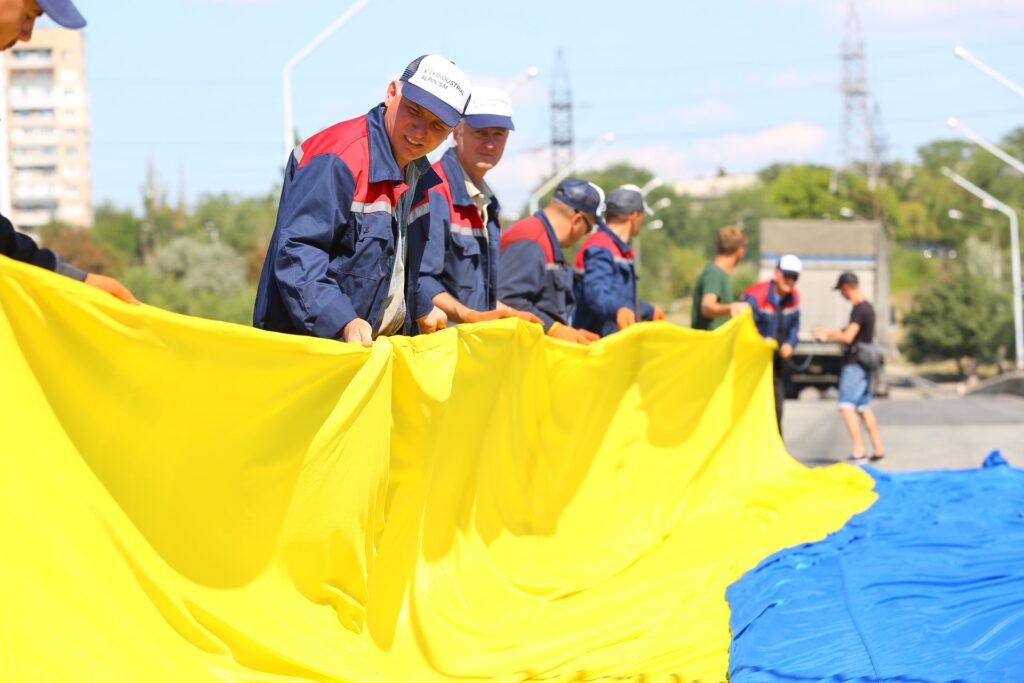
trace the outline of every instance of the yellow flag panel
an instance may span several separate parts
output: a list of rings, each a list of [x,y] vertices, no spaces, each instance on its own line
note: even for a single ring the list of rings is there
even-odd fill
[[[760,560],[781,548],[822,538],[873,502],[872,479],[852,466],[807,469],[787,455],[775,429],[770,348],[746,316],[708,334],[657,323],[638,325],[585,348],[547,339],[538,327],[513,320],[463,326],[425,337],[380,339],[369,349],[175,315],[149,306],[131,306],[70,279],[0,257],[0,682],[287,682],[725,680],[730,638],[725,588]]]

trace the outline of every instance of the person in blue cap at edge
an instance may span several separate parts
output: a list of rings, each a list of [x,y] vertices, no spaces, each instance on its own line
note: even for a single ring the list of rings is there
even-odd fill
[[[0,215],[0,254],[22,262],[41,267],[86,283],[110,294],[128,303],[139,303],[128,289],[114,278],[94,273],[88,273],[66,262],[51,250],[39,247],[31,237],[17,231],[9,218]],[[61,27],[72,29],[82,29],[87,22],[70,0],[0,0],[0,43],[5,51],[19,42],[27,42],[31,40],[35,22],[44,13]]]
[[[531,313],[510,308],[497,300],[497,266],[500,238],[500,204],[483,177],[501,161],[510,131],[514,130],[510,96],[503,89],[487,86],[474,87],[464,116],[453,131],[453,146],[432,166],[442,182],[429,190],[429,237],[423,257],[418,285],[446,315],[449,322],[476,322],[516,316],[538,324],[542,321]]]
[[[335,125],[315,134],[293,150],[287,163],[277,220],[261,275],[254,310],[254,326],[263,329],[371,345],[377,336],[434,332],[445,327],[448,318],[417,285],[428,232],[428,190],[441,182],[424,157],[439,146],[461,119],[470,96],[471,82],[460,68],[443,56],[432,54],[413,59],[399,79],[389,82],[384,101],[364,115]]]
[[[575,244],[594,228],[603,209],[604,193],[597,185],[571,177],[560,184],[548,204],[540,211],[513,224],[501,239],[498,273],[498,298],[509,306],[535,314],[541,319],[545,333],[550,336],[575,343],[588,344],[600,337],[592,332],[571,326],[575,303],[573,270],[561,249]]]
[[[638,319],[645,321],[665,320],[661,309],[640,300],[638,294],[638,277],[635,269],[633,253],[629,243],[638,233],[645,216],[654,214],[645,202],[642,191],[635,185],[624,185],[608,194],[603,220],[599,219],[598,228],[588,236],[576,255],[575,268],[577,273],[575,326],[605,336],[636,323]]]

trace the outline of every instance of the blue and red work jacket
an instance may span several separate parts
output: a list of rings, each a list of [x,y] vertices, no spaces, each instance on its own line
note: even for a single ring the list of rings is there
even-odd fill
[[[586,329],[604,337],[617,331],[616,315],[619,308],[626,307],[632,310],[637,320],[652,320],[654,311],[653,306],[638,299],[637,280],[632,249],[601,220],[598,228],[588,236],[577,253],[575,261],[577,306],[573,323],[574,327]]]
[[[329,338],[340,338],[342,328],[355,318],[366,319],[376,334],[384,314],[385,303],[396,260],[400,210],[407,212],[405,275],[406,319],[402,333],[416,334],[415,319],[429,313],[433,305],[429,297],[417,291],[417,280],[428,231],[428,189],[441,182],[424,157],[413,162],[420,174],[410,201],[405,178],[393,155],[383,120],[384,105],[379,105],[364,116],[342,122],[313,135],[294,150],[287,164],[276,224],[261,275],[254,311],[254,326],[264,329]]]
[[[573,270],[565,259],[552,226],[541,210],[532,215],[515,223],[502,235],[498,268],[498,299],[512,308],[531,312],[541,318],[545,332],[556,322],[567,325],[571,324],[575,303]]]
[[[791,293],[783,298],[778,295],[774,282],[770,280],[753,284],[745,290],[742,299],[751,305],[755,324],[762,337],[778,340],[780,346],[784,343],[788,343],[795,348],[797,344],[800,324],[799,294],[795,287]]]
[[[497,301],[497,266],[500,238],[499,203],[493,196],[487,207],[488,221],[485,227],[480,211],[467,193],[464,172],[453,147],[432,167],[442,181],[429,191],[429,236],[420,271],[419,289],[431,299],[441,292],[446,292],[471,309],[481,311],[495,310]]]

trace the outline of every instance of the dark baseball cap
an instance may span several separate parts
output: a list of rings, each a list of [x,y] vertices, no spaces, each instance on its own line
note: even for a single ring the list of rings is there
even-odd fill
[[[603,191],[596,185],[590,182],[573,178],[568,178],[559,185],[552,198],[565,204],[578,211],[598,217],[604,210],[604,200]]]
[[[56,23],[65,28],[74,29],[81,29],[86,25],[86,21],[74,4],[69,0],[38,0],[38,3],[43,12],[52,20]]]
[[[841,285],[859,286],[859,279],[853,272],[847,271],[840,275],[834,288],[836,290],[840,289]]]
[[[607,209],[615,211],[621,214],[627,214],[635,212],[642,212],[652,216],[654,212],[645,202],[643,193],[640,188],[635,185],[625,185],[610,192],[607,199]]]

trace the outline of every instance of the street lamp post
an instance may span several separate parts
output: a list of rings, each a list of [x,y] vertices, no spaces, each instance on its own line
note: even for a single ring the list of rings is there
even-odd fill
[[[357,0],[357,2],[298,52],[286,63],[282,71],[283,106],[284,110],[284,155],[286,159],[297,143],[294,131],[291,83],[291,74],[296,65],[303,60],[360,11],[369,4],[370,0]]]
[[[954,55],[962,59],[978,69],[990,77],[1004,85],[1019,95],[1024,96],[1024,87],[1022,87],[999,72],[982,62],[962,46],[957,45],[954,49]]]
[[[960,123],[957,118],[951,117],[947,121],[948,126],[961,132],[965,137],[981,147],[1015,169],[1024,175],[1024,162],[1021,161],[1010,155],[1002,149],[991,142]]]
[[[519,74],[513,79],[508,87],[509,95],[512,95],[522,87],[530,80],[536,77],[539,73],[539,69],[535,66],[529,66],[526,70]]]
[[[609,144],[615,140],[615,136],[613,132],[608,132],[595,141],[593,145],[582,155],[575,158],[574,161],[566,166],[531,194],[529,201],[530,213],[533,214],[538,210],[540,199],[549,191],[555,187],[572,173],[581,162],[588,160],[605,144]]]
[[[1009,218],[1011,237],[1011,262],[1012,268],[1014,321],[1015,333],[1015,348],[1016,366],[1018,370],[1024,370],[1024,312],[1022,312],[1022,297],[1021,264],[1018,217],[1016,212],[1008,206],[947,167],[943,167],[942,172],[954,182],[975,196],[982,200],[984,208],[998,210]]]

